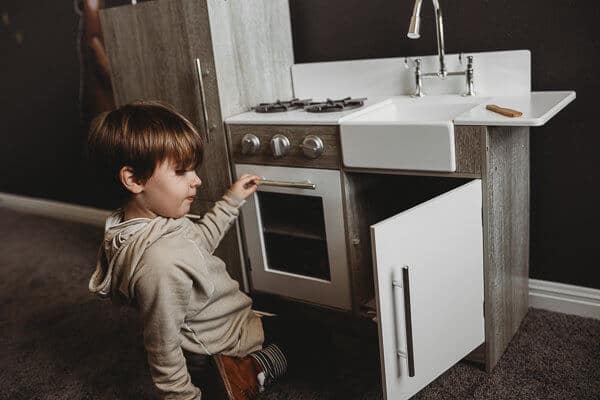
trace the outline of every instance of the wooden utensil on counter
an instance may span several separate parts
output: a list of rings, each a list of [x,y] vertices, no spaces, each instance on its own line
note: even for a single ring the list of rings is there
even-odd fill
[[[489,105],[486,105],[486,109],[500,114],[509,117],[519,117],[523,115],[523,113],[519,111],[507,108],[500,107],[496,105],[491,104],[487,104]]]

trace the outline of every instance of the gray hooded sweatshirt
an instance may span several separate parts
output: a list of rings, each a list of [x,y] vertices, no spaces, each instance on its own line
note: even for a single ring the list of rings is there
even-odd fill
[[[239,214],[239,207],[244,204],[229,192],[202,218],[196,221],[186,217],[176,218],[135,218],[123,222],[123,209],[117,209],[107,218],[103,243],[99,250],[96,268],[89,282],[90,291],[104,298],[111,298],[115,304],[129,304],[139,311],[143,326],[143,339],[152,378],[162,398],[170,400],[200,399],[200,390],[191,383],[183,351],[200,354],[223,354],[240,357],[262,348],[264,335],[260,318],[251,311],[252,300],[239,290],[239,283],[230,277],[222,260],[212,254],[215,248]]]

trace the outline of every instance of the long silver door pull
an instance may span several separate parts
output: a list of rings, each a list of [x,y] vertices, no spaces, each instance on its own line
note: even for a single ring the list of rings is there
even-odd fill
[[[312,183],[308,182],[293,182],[279,181],[262,179],[258,179],[254,181],[258,185],[281,187],[285,187],[305,189],[316,190],[316,185]]]
[[[402,344],[398,343],[397,355],[401,358],[406,358],[408,365],[408,377],[415,377],[414,354],[412,332],[412,323],[410,299],[409,274],[409,270],[408,266],[401,267],[401,277],[398,269],[394,269],[393,274],[392,281],[395,303],[394,308],[400,307],[400,304],[403,304],[404,318],[404,325],[406,336],[406,350],[404,350]],[[400,339],[402,326],[396,314],[396,334]]]

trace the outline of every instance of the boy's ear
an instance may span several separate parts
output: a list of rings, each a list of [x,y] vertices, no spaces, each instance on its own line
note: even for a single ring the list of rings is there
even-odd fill
[[[133,168],[129,166],[125,166],[120,169],[119,174],[119,179],[126,189],[135,194],[142,192],[144,188],[144,184],[141,183],[136,179]]]

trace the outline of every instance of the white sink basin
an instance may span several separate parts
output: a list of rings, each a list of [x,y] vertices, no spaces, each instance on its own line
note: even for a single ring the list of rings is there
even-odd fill
[[[484,102],[486,98],[478,97],[464,97],[457,95],[446,95],[415,98],[404,96],[392,97],[350,115],[341,119],[340,126],[342,153],[344,165],[349,167],[441,171],[451,172],[456,170],[455,159],[453,118]]]

